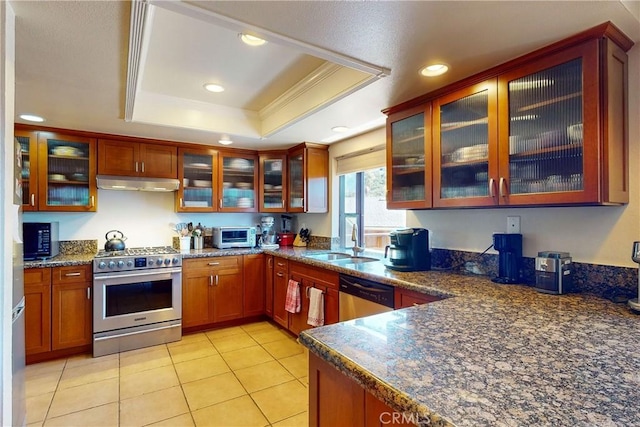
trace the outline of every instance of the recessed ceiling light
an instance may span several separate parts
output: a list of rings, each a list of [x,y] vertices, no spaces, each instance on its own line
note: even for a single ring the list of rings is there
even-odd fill
[[[211,92],[217,93],[222,92],[225,90],[223,86],[217,84],[209,83],[207,84],[205,84],[204,87],[205,89]]]
[[[250,46],[260,46],[265,44],[266,40],[260,38],[252,35],[246,34],[240,33],[242,34],[239,34],[240,39],[246,44]]]
[[[233,143],[233,142],[229,137],[223,136],[218,142],[223,145],[229,145]]]
[[[331,130],[335,132],[345,132],[349,131],[349,128],[345,126],[335,126],[337,127],[333,127]]]
[[[28,114],[21,114],[19,117],[24,120],[28,121],[37,122],[44,122],[45,120],[44,118],[36,115]]]
[[[435,64],[429,65],[424,67],[419,71],[422,76],[430,77],[437,76],[441,75],[447,72],[449,68],[448,67],[447,65],[439,63],[440,64]]]

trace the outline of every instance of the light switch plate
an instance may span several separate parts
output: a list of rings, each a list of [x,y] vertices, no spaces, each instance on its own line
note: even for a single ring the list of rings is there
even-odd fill
[[[507,219],[507,234],[520,234],[521,232],[521,220],[520,216],[508,216]]]

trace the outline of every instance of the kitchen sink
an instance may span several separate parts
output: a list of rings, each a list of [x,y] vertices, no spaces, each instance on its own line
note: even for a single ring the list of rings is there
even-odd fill
[[[348,256],[350,257],[339,259],[338,259],[331,261],[327,261],[332,263],[333,264],[343,265],[348,264],[359,264],[371,262],[380,261],[379,260],[375,258],[365,257],[354,257]]]
[[[362,263],[378,261],[379,260],[375,258],[365,257],[355,257],[351,255],[343,253],[332,252],[328,253],[314,254],[308,255],[305,257],[321,261],[326,261],[335,264],[343,265],[344,264],[358,264]]]

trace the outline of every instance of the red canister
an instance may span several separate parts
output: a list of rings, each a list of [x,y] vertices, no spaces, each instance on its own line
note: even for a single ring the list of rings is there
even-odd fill
[[[280,246],[292,246],[296,235],[295,233],[278,233],[278,241]]]

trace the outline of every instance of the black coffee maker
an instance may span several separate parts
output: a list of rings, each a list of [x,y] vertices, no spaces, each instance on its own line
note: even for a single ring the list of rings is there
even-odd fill
[[[520,283],[520,273],[522,261],[522,234],[493,233],[493,246],[499,253],[498,276],[492,279],[493,282],[505,284],[511,284]]]
[[[429,251],[428,236],[428,230],[421,228],[408,228],[392,231],[390,234],[390,245],[385,247],[385,258],[389,257],[389,262],[384,264],[387,268],[398,271],[425,271],[431,269],[431,256]]]

